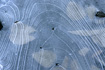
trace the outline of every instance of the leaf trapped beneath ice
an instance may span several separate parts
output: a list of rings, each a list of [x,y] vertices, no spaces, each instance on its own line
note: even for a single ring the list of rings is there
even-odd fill
[[[87,13],[89,18],[92,19],[94,18],[96,13],[98,10],[95,6],[92,5],[88,7],[87,6],[86,11]]]
[[[47,68],[51,67],[54,63],[56,59],[56,54],[50,51],[46,50],[41,50],[38,52],[33,53],[32,57],[37,61],[35,62],[37,62],[44,67]]]
[[[105,31],[105,29],[99,29],[95,30],[81,30],[71,31],[67,31],[73,34],[84,36],[90,36],[99,34]]]
[[[79,53],[81,56],[85,56],[89,51],[90,50],[86,47],[82,48],[79,52]]]
[[[94,65],[92,65],[91,68],[91,70],[101,70],[98,68]]]
[[[66,55],[62,63],[62,66],[65,68],[67,68],[69,63],[69,59]]]
[[[57,66],[52,69],[53,70],[67,70],[65,68],[58,66]]]
[[[73,60],[70,65],[71,69],[72,70],[80,70],[80,69],[76,60]]]
[[[101,29],[93,30],[81,30],[71,31],[67,31],[73,34],[79,35],[82,36],[90,36],[94,42],[95,43],[101,45],[103,47],[105,47],[105,28]]]
[[[13,44],[22,45],[27,43],[35,39],[35,37],[30,35],[30,33],[36,32],[35,31],[35,29],[30,26],[27,25],[22,23],[23,22],[18,22],[14,24],[13,24],[11,28],[11,32],[9,38],[12,43],[13,41]]]
[[[102,46],[103,47],[105,47],[105,33],[102,33],[98,35],[92,36],[92,41],[93,39],[94,43],[96,43]]]
[[[99,51],[95,51],[93,55],[92,56],[92,57],[96,57],[102,53],[104,51],[100,50],[97,50]]]

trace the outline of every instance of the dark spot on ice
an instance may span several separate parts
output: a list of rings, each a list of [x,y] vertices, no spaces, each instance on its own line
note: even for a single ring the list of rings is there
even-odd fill
[[[105,66],[103,64],[103,69],[105,69]]]
[[[97,1],[96,3],[98,3]]]
[[[54,27],[51,29],[54,30]]]
[[[4,12],[7,13],[7,11]]]
[[[39,48],[42,49],[42,47]]]
[[[103,11],[98,11],[95,16],[98,17],[103,18],[101,17],[105,17],[105,13],[101,12]]]
[[[60,63],[56,63],[56,66],[60,65],[58,64]]]
[[[16,23],[18,23],[18,21],[13,22]]]
[[[0,31],[3,27],[2,22],[0,20]]]

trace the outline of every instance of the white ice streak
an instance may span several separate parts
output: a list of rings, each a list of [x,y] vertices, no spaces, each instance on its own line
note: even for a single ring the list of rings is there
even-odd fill
[[[85,18],[86,14],[83,8],[81,8],[83,7],[73,1],[71,2],[69,2],[67,6],[67,14],[70,19],[74,21],[75,20],[79,20]]]
[[[104,51],[101,50],[97,50],[99,51],[95,51],[92,56],[93,58],[98,56],[99,55]]]
[[[3,70],[3,67],[0,63],[0,70]]]

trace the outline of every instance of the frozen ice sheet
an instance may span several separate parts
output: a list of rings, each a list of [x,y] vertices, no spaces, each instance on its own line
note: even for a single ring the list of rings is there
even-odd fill
[[[103,11],[101,12],[105,13],[105,1],[103,0],[0,0],[0,20],[2,23],[3,27],[0,31],[0,70],[105,70],[105,32],[105,18],[103,17],[97,17],[95,16],[98,11]]]

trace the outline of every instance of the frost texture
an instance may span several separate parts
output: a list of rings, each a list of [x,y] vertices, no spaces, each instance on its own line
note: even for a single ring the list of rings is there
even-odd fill
[[[103,0],[0,0],[0,20],[3,24],[3,28],[0,32],[0,58],[1,70],[53,70],[105,70],[105,24],[105,18],[100,18],[95,16],[96,12],[99,11],[105,12],[105,1]]]

